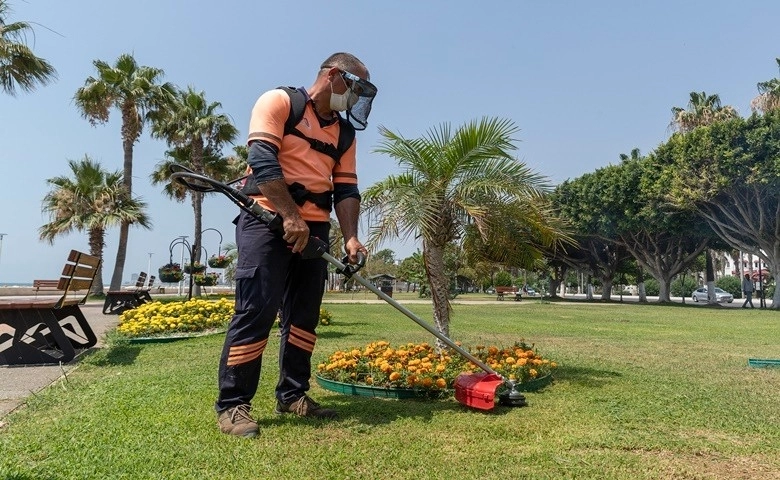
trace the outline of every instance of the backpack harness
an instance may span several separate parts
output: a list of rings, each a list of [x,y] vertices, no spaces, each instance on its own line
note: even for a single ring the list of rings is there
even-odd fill
[[[351,123],[339,115],[339,131],[338,146],[326,142],[308,137],[296,128],[297,124],[302,120],[307,102],[307,95],[299,89],[285,86],[277,87],[285,91],[290,98],[290,111],[284,127],[284,135],[293,135],[307,141],[313,150],[324,154],[330,157],[338,164],[340,159],[353,143],[355,135],[355,129]],[[320,193],[313,193],[307,190],[302,184],[296,182],[288,187],[291,196],[297,205],[302,206],[307,200],[313,203],[318,207],[328,211],[332,210],[333,192],[329,191]],[[241,191],[248,195],[256,195],[261,194],[253,175],[249,175]]]

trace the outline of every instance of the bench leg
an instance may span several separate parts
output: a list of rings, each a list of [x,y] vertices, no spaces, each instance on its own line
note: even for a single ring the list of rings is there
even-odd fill
[[[103,314],[107,315],[112,314],[120,314],[126,310],[134,308],[138,306],[138,301],[134,292],[116,292],[114,293],[110,292],[106,294],[103,309]]]
[[[96,345],[97,341],[96,335],[88,323],[86,318],[78,305],[69,305],[53,311],[61,327],[75,349],[91,348]]]
[[[5,309],[0,311],[0,325],[4,325],[2,339],[11,335],[9,331],[13,330],[12,339],[3,341],[0,345],[0,364],[7,365],[42,364],[55,364],[72,360],[75,356],[75,350],[65,334],[51,308],[33,309]]]

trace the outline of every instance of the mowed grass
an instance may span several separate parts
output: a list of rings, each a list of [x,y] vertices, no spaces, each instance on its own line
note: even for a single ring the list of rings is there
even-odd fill
[[[6,418],[8,425],[0,431],[0,479],[266,479],[368,479],[592,478],[597,479],[780,479],[780,369],[748,368],[747,358],[780,358],[780,313],[771,311],[629,304],[541,303],[526,301],[454,306],[451,336],[465,345],[487,344],[508,345],[519,339],[534,343],[542,354],[560,364],[553,384],[538,392],[527,394],[528,408],[498,407],[491,412],[473,411],[452,400],[390,400],[338,395],[313,384],[311,396],[341,412],[338,421],[324,422],[273,415],[278,339],[272,336],[264,358],[265,368],[254,406],[262,431],[256,440],[234,438],[219,434],[215,421],[216,371],[223,335],[168,343],[117,346],[95,353],[65,379],[33,397],[29,405]],[[388,305],[326,304],[334,317],[334,325],[320,328],[314,363],[332,352],[382,339],[395,343],[435,341],[426,331]],[[431,318],[431,305],[409,304],[408,308],[427,321]]]

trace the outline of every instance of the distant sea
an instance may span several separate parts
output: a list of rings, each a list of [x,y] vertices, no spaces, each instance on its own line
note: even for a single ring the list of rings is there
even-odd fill
[[[14,282],[10,282],[6,283],[0,282],[0,287],[32,287],[34,283]]]

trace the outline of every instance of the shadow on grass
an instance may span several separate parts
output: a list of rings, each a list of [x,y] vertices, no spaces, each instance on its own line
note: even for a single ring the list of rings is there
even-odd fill
[[[359,429],[369,429],[373,427],[392,423],[399,420],[410,419],[421,422],[430,422],[434,417],[444,413],[487,415],[505,415],[513,408],[498,405],[492,410],[487,411],[470,408],[455,401],[452,397],[437,399],[398,399],[345,395],[339,395],[317,400],[322,402],[324,406],[337,410],[339,414],[337,422],[348,422],[355,423]],[[301,419],[293,415],[281,415],[274,418],[258,420],[264,425],[280,425],[288,423],[300,423]],[[329,422],[311,419],[310,424],[316,428],[329,428]]]
[[[141,349],[141,346],[127,343],[121,343],[113,346],[100,349],[96,349],[87,353],[87,354],[82,360],[83,363],[101,367],[130,365],[134,363]]]
[[[708,304],[700,302],[695,302],[687,299],[685,303],[673,301],[669,302],[659,302],[655,301],[641,302],[629,300],[621,300],[617,297],[609,300],[605,300],[600,298],[595,298],[591,300],[565,297],[545,297],[547,303],[593,304],[614,304],[618,305],[622,304],[643,307],[657,307],[661,306],[666,307],[691,308],[729,308],[721,304]]]
[[[590,388],[598,388],[610,383],[616,379],[621,377],[620,373],[611,371],[580,367],[570,366],[561,366],[555,372],[554,377],[556,383],[571,383]]]

